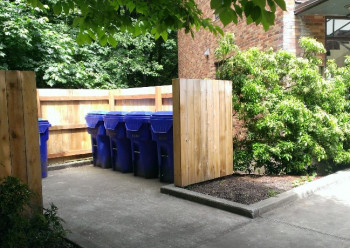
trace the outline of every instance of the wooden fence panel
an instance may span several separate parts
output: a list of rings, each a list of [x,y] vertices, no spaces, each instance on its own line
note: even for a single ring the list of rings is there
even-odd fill
[[[83,156],[91,156],[91,148],[90,135],[86,132],[85,115],[89,112],[95,110],[118,111],[151,111],[172,110],[172,85],[167,86],[163,86],[123,89],[111,90],[94,90],[80,89],[76,90],[70,89],[38,89],[37,94],[37,101],[39,118],[47,119],[51,124],[48,145],[48,153],[49,163],[62,162]]]
[[[42,196],[41,173],[40,156],[37,108],[35,75],[34,72],[6,71],[0,71],[0,87],[1,91],[0,100],[1,105],[0,116],[0,132],[1,138],[0,161],[0,177],[13,176],[20,178],[22,182],[27,183],[32,190],[40,196],[36,199],[36,203],[42,205]]]
[[[182,79],[173,79],[174,137],[174,182],[176,186],[184,187],[188,185],[232,174],[233,170],[232,122],[232,83],[228,81],[208,80]]]

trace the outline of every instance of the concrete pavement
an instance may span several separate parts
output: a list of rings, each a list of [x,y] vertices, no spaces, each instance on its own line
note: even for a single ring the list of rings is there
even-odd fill
[[[158,191],[163,184],[156,179],[146,179],[135,177],[131,174],[124,174],[90,166],[77,167],[49,172],[49,177],[43,180],[43,193],[45,206],[51,201],[59,207],[59,214],[66,222],[65,226],[73,232],[68,237],[83,247],[198,247],[206,248],[213,247],[339,247],[350,248],[350,182],[344,182],[340,185],[334,185],[318,192],[308,198],[296,201],[265,214],[254,220],[217,209],[162,194]]]

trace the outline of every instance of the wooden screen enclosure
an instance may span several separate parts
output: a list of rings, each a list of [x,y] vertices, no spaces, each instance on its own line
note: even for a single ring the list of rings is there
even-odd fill
[[[175,185],[180,187],[232,174],[233,170],[232,121],[232,85],[231,81],[184,79],[175,79],[172,86],[151,87],[143,88],[112,90],[82,90],[36,89],[34,72],[0,71],[0,137],[1,141],[0,150],[0,178],[10,175],[18,177],[40,195],[41,204],[41,175],[38,124],[37,117],[49,120],[52,125],[48,145],[48,156],[50,160],[57,159],[59,163],[72,156],[91,155],[90,137],[86,130],[84,115],[91,110],[123,111],[142,110],[154,111],[167,110],[173,110],[174,118],[174,175]]]

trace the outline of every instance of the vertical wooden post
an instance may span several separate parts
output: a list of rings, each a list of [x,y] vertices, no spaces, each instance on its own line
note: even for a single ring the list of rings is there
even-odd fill
[[[115,100],[114,96],[115,94],[115,90],[109,90],[109,111],[114,111],[115,109]]]
[[[175,79],[173,82],[173,102],[174,158],[174,184],[180,187],[184,187],[188,185],[232,174],[233,170],[232,117],[232,83],[228,81],[190,79]]]
[[[37,115],[38,113],[38,118],[42,118],[42,111],[41,107],[40,94],[38,89],[36,92],[37,99],[36,97],[37,101],[37,109],[38,107],[37,111],[38,109]]]
[[[0,71],[0,178],[9,176],[12,174],[11,159],[10,141],[8,117],[7,89],[5,78],[5,71]]]
[[[174,79],[172,83],[172,87],[173,111],[173,140],[174,144],[173,148],[174,156],[173,155],[174,161],[174,184],[178,186],[182,185],[182,175],[181,160],[182,156],[181,145],[181,139],[182,135],[181,130],[181,123],[180,108],[183,107],[180,103],[180,84],[179,79]]]
[[[155,89],[155,111],[161,111],[162,109],[162,93],[161,95],[162,91],[161,93],[162,88],[160,86],[156,86]]]
[[[27,183],[32,190],[38,194],[36,201],[37,204],[42,205],[42,188],[39,141],[37,98],[35,76],[34,72],[6,71],[0,71],[0,87],[1,91],[0,100],[1,105],[0,116],[0,124],[1,128],[0,132],[1,138],[0,163],[4,165],[0,171],[0,177],[12,176],[20,178],[22,182]]]

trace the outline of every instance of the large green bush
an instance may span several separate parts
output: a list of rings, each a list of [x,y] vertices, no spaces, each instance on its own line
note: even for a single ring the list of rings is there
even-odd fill
[[[30,248],[34,247],[39,248],[49,248],[74,247],[64,239],[67,232],[62,225],[62,220],[57,215],[57,207],[51,205],[49,209],[35,209],[35,207],[31,205],[31,200],[35,196],[26,184],[22,184],[17,177],[9,177],[0,180],[0,248]]]
[[[350,103],[349,99],[350,91],[350,58],[346,62],[346,67],[338,68],[333,61],[329,61],[325,75],[321,75],[319,67],[321,61],[316,55],[325,52],[322,44],[311,38],[303,38],[298,42],[304,50],[304,57],[296,57],[293,53],[281,50],[276,52],[272,50],[264,51],[254,48],[242,52],[235,46],[233,36],[229,35],[223,38],[217,51],[217,58],[224,60],[218,71],[218,78],[233,80],[233,106],[239,119],[243,121],[246,132],[245,138],[234,140],[234,165],[236,170],[250,170],[256,168],[265,167],[268,173],[304,173],[314,169],[318,164],[339,165],[350,162]],[[227,59],[229,54],[234,54]]]

